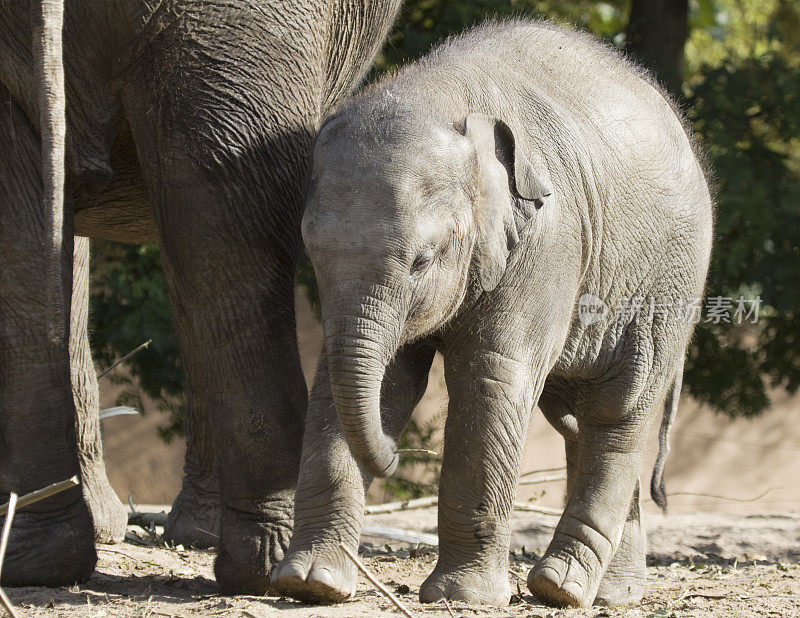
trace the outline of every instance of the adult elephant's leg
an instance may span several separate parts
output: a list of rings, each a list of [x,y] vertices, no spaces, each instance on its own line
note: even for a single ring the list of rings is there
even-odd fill
[[[310,399],[295,506],[295,529],[286,557],[276,568],[271,582],[277,593],[308,601],[326,602],[343,600],[354,594],[357,574],[353,564],[340,549],[339,544],[344,543],[356,552],[362,525],[365,492],[373,478],[363,473],[353,458],[342,433],[330,389],[326,354],[322,353]],[[424,393],[434,352],[430,347],[418,344],[401,349],[387,369],[381,392],[382,423],[386,432],[396,439],[407,423],[415,407]]]
[[[11,490],[21,495],[80,473],[75,430],[75,412],[70,379],[68,336],[66,330],[58,343],[51,343],[48,334],[48,291],[45,275],[47,264],[43,249],[46,245],[41,206],[43,198],[39,138],[25,115],[4,87],[0,85],[0,226],[0,499],[3,503]],[[2,585],[66,585],[89,577],[96,561],[92,520],[79,488],[74,488],[20,510],[14,520],[2,574]],[[72,255],[71,236],[66,233],[61,267],[64,291],[71,291]],[[63,314],[68,316],[69,306],[63,306]]]
[[[89,283],[89,238],[75,237],[73,255],[73,288],[70,319],[70,370],[76,414],[76,428],[83,494],[92,515],[96,540],[101,543],[119,543],[123,539],[127,524],[126,510],[111,487],[107,477],[100,431],[98,384],[88,339]]]
[[[443,599],[502,606],[508,604],[511,592],[508,576],[508,554],[510,538],[510,519],[529,415],[545,375],[531,376],[529,364],[496,352],[480,351],[473,354],[445,355],[445,372],[450,400],[445,432],[444,455],[440,482],[438,526],[440,549],[437,566],[420,588],[420,601],[433,602]]]
[[[300,178],[296,171],[302,169],[301,139],[287,141],[279,155],[297,157],[270,168],[263,156],[275,154],[270,144],[243,145],[240,155],[248,160],[231,160],[208,135],[186,135],[181,127],[161,126],[162,117],[133,97],[129,102],[129,115],[145,180],[154,202],[155,217],[161,238],[162,255],[187,382],[188,405],[208,412],[220,481],[221,519],[215,573],[224,593],[265,593],[271,568],[282,557],[292,529],[294,489],[298,472],[307,392],[300,365],[295,332],[293,270],[300,251]],[[162,114],[193,114],[197,109],[164,110]]]
[[[164,536],[174,544],[182,544],[197,547],[212,547],[218,544],[221,531],[221,507],[219,491],[219,478],[216,463],[216,456],[213,441],[213,428],[210,422],[208,409],[209,395],[201,391],[195,393],[187,384],[185,418],[183,427],[186,440],[186,451],[183,471],[184,475],[180,492],[174,501],[165,526]]]

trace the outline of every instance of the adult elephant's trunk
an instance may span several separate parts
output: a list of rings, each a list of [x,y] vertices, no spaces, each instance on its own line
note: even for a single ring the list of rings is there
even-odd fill
[[[64,209],[65,153],[66,124],[64,74],[62,52],[63,0],[42,0],[31,7],[31,20],[35,77],[39,115],[39,127],[41,138],[41,166],[43,190],[43,212],[46,266],[46,283],[48,291],[47,324],[49,339],[53,345],[61,345],[64,341],[66,328],[62,265]]]
[[[356,309],[326,310],[324,328],[331,390],[343,432],[354,457],[367,471],[378,477],[388,477],[397,469],[398,457],[394,440],[383,432],[380,410],[381,387],[386,367],[397,349],[401,325],[398,312],[388,305],[371,297],[356,299]]]

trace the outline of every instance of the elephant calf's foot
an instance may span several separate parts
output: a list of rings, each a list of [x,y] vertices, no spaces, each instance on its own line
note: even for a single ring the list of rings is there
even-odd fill
[[[621,542],[614,556],[601,581],[594,604],[605,606],[625,605],[639,602],[643,596],[646,584],[646,537],[641,521],[637,519],[626,522]]]
[[[94,544],[94,532],[89,512],[83,500],[79,500],[61,512],[32,513],[28,510],[19,512],[14,518],[0,584],[10,586],[43,586],[52,587],[69,585],[88,579],[94,569],[97,559]]]
[[[527,581],[529,589],[533,595],[546,604],[561,607],[589,607],[595,598],[599,583],[601,569],[597,559],[590,549],[575,539],[560,541],[556,532],[556,537],[539,563],[530,571]]]
[[[434,570],[422,584],[419,595],[420,601],[424,603],[432,603],[444,599],[472,604],[500,606],[505,606],[509,603],[511,595],[511,588],[508,578],[507,569],[482,570],[472,570],[468,568],[444,568],[437,564]]]
[[[221,511],[220,499],[218,491],[205,489],[185,479],[183,487],[173,504],[165,526],[164,535],[167,540],[175,545],[180,544],[200,548],[207,548],[220,545]]]
[[[271,570],[281,559],[288,544],[292,529],[292,501],[281,501],[281,506],[277,510],[270,506],[270,517],[260,513],[236,511],[226,508],[222,510],[223,515],[219,551],[215,564],[215,576],[223,595],[264,595],[269,587]]]
[[[94,527],[95,541],[99,543],[122,543],[125,534],[128,520],[127,511],[110,485],[106,475],[105,465],[99,464],[89,467],[83,468],[81,474],[84,499],[88,505]]]
[[[279,594],[291,597],[305,602],[318,603],[329,603],[342,601],[352,596],[355,592],[357,577],[356,568],[342,550],[337,545],[323,550],[309,550],[291,551],[275,569],[272,579],[272,589]]]

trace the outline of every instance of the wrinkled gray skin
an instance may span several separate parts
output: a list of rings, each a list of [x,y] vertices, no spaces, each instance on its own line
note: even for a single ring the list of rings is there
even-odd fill
[[[40,5],[14,1],[0,4],[0,429],[0,494],[28,492],[80,472],[84,491],[70,490],[17,514],[2,575],[2,584],[63,585],[89,577],[96,560],[93,540],[119,540],[124,532],[126,513],[106,481],[97,418],[97,383],[88,345],[88,236],[128,242],[160,242],[187,378],[188,405],[186,477],[166,530],[174,541],[218,545],[217,578],[224,592],[264,593],[271,570],[288,544],[307,396],[294,334],[293,271],[301,248],[300,219],[308,150],[321,118],[361,80],[390,27],[401,0],[305,0],[300,2],[76,1],[68,3],[64,15],[63,50],[66,81],[66,186],[63,216],[44,195],[61,184],[43,160],[51,131],[40,131],[39,111],[57,108],[56,96],[34,73],[36,42],[42,31],[33,16]]]
[[[323,126],[315,145],[302,235],[318,276],[326,345],[310,400],[295,508],[295,531],[286,555],[273,574],[274,589],[297,598],[324,601],[344,599],[354,591],[357,573],[337,546],[341,541],[355,549],[361,526],[365,490],[373,477],[391,474],[398,462],[394,441],[424,390],[434,349],[443,353],[449,402],[439,494],[439,560],[420,590],[421,601],[455,600],[504,606],[511,594],[507,573],[510,516],[529,414],[537,403],[565,439],[568,464],[568,501],[549,548],[528,577],[531,592],[555,605],[620,604],[640,599],[645,581],[645,539],[640,516],[638,474],[649,426],[662,412],[681,365],[692,326],[678,319],[675,308],[584,326],[577,318],[577,300],[585,293],[600,297],[613,310],[628,296],[673,303],[702,293],[711,246],[712,204],[704,174],[678,117],[663,96],[622,59],[585,36],[536,23],[488,24],[452,41],[341,107]]]

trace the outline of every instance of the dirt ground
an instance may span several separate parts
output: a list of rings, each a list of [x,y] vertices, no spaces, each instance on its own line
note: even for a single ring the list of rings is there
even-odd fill
[[[452,605],[453,616],[641,616],[646,617],[800,615],[800,512],[800,460],[800,396],[775,391],[772,408],[759,418],[729,421],[687,397],[682,397],[667,474],[671,513],[664,517],[651,502],[645,502],[649,541],[648,589],[643,603],[632,608],[557,611],[539,604],[528,592],[524,580],[537,554],[546,547],[557,519],[530,513],[515,514],[510,581],[519,592],[508,609],[498,610]],[[6,591],[24,616],[316,616],[335,617],[397,615],[390,604],[361,576],[357,596],[350,602],[333,606],[307,606],[284,598],[218,597],[213,575],[213,553],[161,546],[139,528],[131,528],[125,544],[99,547],[98,570],[88,582],[70,589],[19,588]],[[104,422],[104,440],[110,480],[123,501],[131,493],[137,503],[170,504],[180,486],[184,447],[180,439],[166,445],[156,437],[156,428],[166,420],[155,412],[145,416],[112,418]],[[436,547],[412,546],[364,536],[361,553],[370,569],[405,602],[414,615],[451,616],[444,605],[424,606],[416,602],[419,587],[436,562]],[[563,442],[537,411],[531,416],[522,472],[564,465]],[[298,295],[298,336],[304,370],[310,381],[319,351],[320,329],[303,295]],[[431,508],[366,518],[369,523],[430,534],[436,531],[436,511]],[[447,400],[439,358],[431,373],[428,390],[414,415],[421,423],[437,417],[440,424]],[[518,502],[535,497],[538,505],[559,507],[563,501],[564,481],[520,486]],[[648,480],[657,444],[654,435],[641,473]],[[101,382],[103,405],[113,405],[114,391]],[[370,491],[371,501],[378,502],[387,497],[379,486]]]
[[[789,616],[800,614],[800,514],[731,516],[700,514],[649,517],[648,588],[643,602],[635,607],[558,610],[541,605],[526,591],[525,576],[551,536],[556,517],[521,512],[514,516],[510,580],[515,593],[508,608],[496,609],[450,604],[456,616],[594,616],[631,616],[656,617],[715,616],[736,617],[760,615]],[[338,605],[314,606],[276,597],[219,597],[213,577],[213,552],[161,546],[139,528],[131,527],[125,544],[98,546],[99,562],[95,574],[84,584],[62,589],[24,588],[6,589],[22,616],[126,616],[137,617],[174,616],[343,617],[397,615],[396,609],[361,575],[355,599]],[[388,543],[374,537],[363,537],[361,552],[367,567],[418,616],[450,616],[444,604],[423,605],[416,602],[419,587],[436,562],[436,547]],[[367,517],[369,524],[435,532],[435,508]]]

